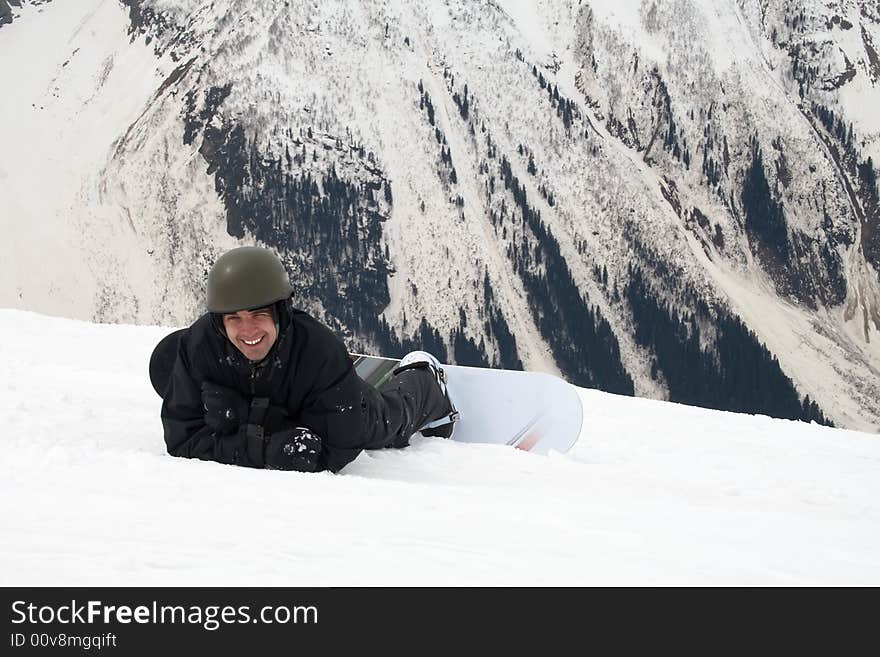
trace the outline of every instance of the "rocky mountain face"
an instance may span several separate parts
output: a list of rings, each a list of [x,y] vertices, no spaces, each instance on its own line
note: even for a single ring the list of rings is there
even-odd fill
[[[364,1],[122,0],[121,5],[94,1],[78,12],[59,4],[0,3],[0,49],[54,12],[70,22],[66,57],[46,68],[55,86],[35,86],[34,98],[58,88],[56,118],[75,131],[98,101],[120,103],[123,88],[132,110],[107,122],[89,168],[70,178],[76,191],[61,217],[78,228],[64,248],[82,254],[75,305],[80,316],[106,321],[183,324],[200,312],[206,271],[217,254],[237,243],[259,243],[276,249],[291,271],[299,304],[333,326],[353,349],[396,354],[416,346],[433,350],[443,361],[556,371],[578,385],[699,405],[877,430],[880,426],[880,214],[875,163],[880,152],[880,3],[765,0],[653,0]],[[52,309],[48,288],[26,280],[17,268],[3,304]],[[23,262],[38,240],[22,229],[22,245],[9,257]],[[85,63],[96,42],[103,44],[101,66]],[[61,102],[87,83],[92,91],[75,102]]]

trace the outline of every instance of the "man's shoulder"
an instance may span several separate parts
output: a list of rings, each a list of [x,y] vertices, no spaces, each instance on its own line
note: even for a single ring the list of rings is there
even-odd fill
[[[207,354],[216,351],[221,339],[209,313],[206,313],[200,317],[187,329],[182,334],[180,340],[180,351],[191,361],[198,361]]]
[[[215,341],[217,331],[209,313],[205,313],[196,320],[184,333],[185,345],[196,345],[208,341]]]
[[[324,324],[305,311],[297,309],[293,309],[291,315],[291,322],[298,333],[303,336],[314,339],[339,341],[333,332]]]
[[[347,349],[341,339],[326,325],[305,311],[294,309],[292,313],[291,320],[295,333],[297,342],[304,347],[306,352],[315,357],[326,356],[331,354],[335,355],[341,353],[347,354]]]

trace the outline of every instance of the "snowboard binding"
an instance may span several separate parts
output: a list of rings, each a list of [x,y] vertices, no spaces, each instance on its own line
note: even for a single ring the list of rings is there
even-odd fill
[[[410,369],[428,369],[434,376],[437,383],[447,402],[450,409],[448,413],[422,426],[418,430],[423,436],[432,437],[450,438],[453,434],[455,425],[459,418],[459,414],[449,395],[446,374],[439,362],[432,354],[424,351],[414,351],[406,355],[400,362],[399,366],[393,371],[394,375]]]

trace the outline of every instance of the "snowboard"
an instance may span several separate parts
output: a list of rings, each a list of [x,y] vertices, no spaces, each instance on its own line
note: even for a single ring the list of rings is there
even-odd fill
[[[575,388],[558,377],[543,373],[451,365],[444,364],[449,395],[460,415],[451,440],[466,443],[503,444],[534,453],[545,454],[552,450],[566,452],[575,444],[581,431],[583,418],[583,406]],[[378,388],[390,378],[400,359],[351,354],[357,374],[369,384]]]
[[[582,402],[575,388],[558,377],[543,373],[450,365],[443,365],[450,396],[460,415],[451,440],[464,443],[501,444],[544,455],[553,450],[564,453],[575,444],[581,431],[583,416]],[[163,338],[153,351],[149,365],[149,375],[154,391],[163,398],[176,358],[179,338],[188,329],[180,329]],[[350,353],[357,375],[377,389],[390,379],[399,363],[398,359]]]

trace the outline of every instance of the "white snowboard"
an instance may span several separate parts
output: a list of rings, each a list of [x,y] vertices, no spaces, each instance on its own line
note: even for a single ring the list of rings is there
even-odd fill
[[[535,453],[545,454],[552,450],[565,452],[572,447],[580,435],[583,419],[583,407],[579,396],[573,386],[550,374],[484,368],[444,365],[450,396],[460,415],[451,440],[469,443],[504,444]],[[367,382],[377,387],[389,378],[399,360],[352,354],[357,373]]]

